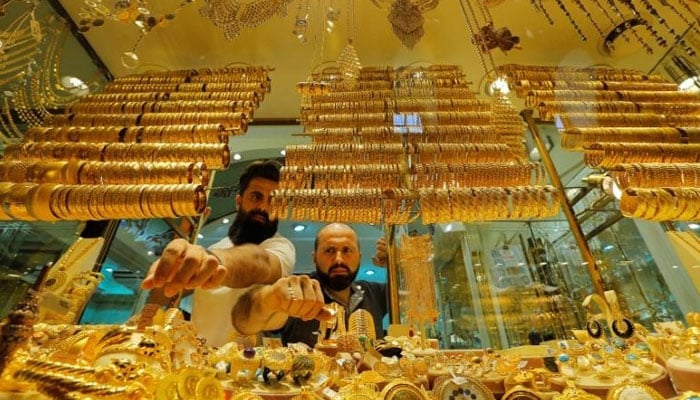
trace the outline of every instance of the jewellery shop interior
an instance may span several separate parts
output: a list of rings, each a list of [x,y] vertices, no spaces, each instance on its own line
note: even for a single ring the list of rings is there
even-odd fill
[[[87,0],[0,0],[0,319],[0,399],[700,399],[700,4],[695,0]],[[317,231],[329,222],[347,222],[357,231],[362,251],[358,280],[387,283],[389,313],[384,319],[384,337],[376,337],[361,316],[339,324],[313,348],[251,338],[213,347],[198,339],[190,321],[191,295],[164,300],[139,287],[147,272],[169,241],[179,236],[207,248],[226,236],[235,217],[239,174],[253,160],[277,159],[284,167],[270,207],[279,220],[278,232],[295,244],[297,274],[315,270],[311,256]],[[375,244],[382,237],[388,246],[386,266],[373,265]]]

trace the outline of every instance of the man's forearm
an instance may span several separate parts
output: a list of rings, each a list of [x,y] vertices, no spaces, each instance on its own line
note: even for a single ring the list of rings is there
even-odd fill
[[[227,268],[228,272],[223,284],[226,286],[234,288],[243,288],[254,284],[267,283],[272,283],[281,277],[281,266],[279,260],[259,246],[251,244],[246,244],[226,249],[214,249],[209,251],[219,258],[221,264]]]
[[[272,302],[270,301],[272,296],[271,287],[266,285],[256,285],[240,297],[233,309],[231,315],[233,325],[239,333],[247,335],[256,334],[263,331],[278,329],[283,326],[287,318],[286,314],[276,310]]]

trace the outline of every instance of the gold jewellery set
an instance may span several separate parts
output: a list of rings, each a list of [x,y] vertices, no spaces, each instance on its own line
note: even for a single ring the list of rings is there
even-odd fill
[[[548,120],[557,119],[562,135],[562,145],[569,150],[583,151],[586,164],[590,167],[610,170],[616,183],[623,189],[620,208],[624,216],[656,221],[695,220],[699,219],[700,185],[697,178],[700,170],[700,118],[697,114],[700,104],[697,94],[678,91],[675,84],[665,81],[659,76],[650,76],[629,71],[619,71],[615,77],[615,70],[601,67],[580,69],[508,65],[503,68],[503,72],[519,83],[517,93],[524,98],[527,106],[539,108],[541,117]]]
[[[206,206],[211,171],[229,167],[231,154],[227,144],[229,136],[245,133],[253,111],[271,88],[266,67],[232,67],[216,70],[193,70],[156,72],[143,76],[127,76],[106,84],[103,93],[86,96],[71,106],[66,114],[46,116],[44,125],[30,128],[22,143],[7,144],[4,161],[0,167],[0,220],[39,220],[43,221],[157,218],[169,218],[200,215]]]

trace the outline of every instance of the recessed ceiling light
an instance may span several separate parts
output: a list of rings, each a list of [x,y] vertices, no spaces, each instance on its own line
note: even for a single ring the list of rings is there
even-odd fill
[[[230,221],[229,218],[223,218],[222,221],[223,224],[227,224],[231,222]]]
[[[293,230],[296,232],[301,232],[305,230],[306,229],[306,225],[302,224],[294,224],[293,226]]]
[[[240,153],[234,153],[233,155],[233,159],[236,161],[238,161],[242,159],[242,157]]]

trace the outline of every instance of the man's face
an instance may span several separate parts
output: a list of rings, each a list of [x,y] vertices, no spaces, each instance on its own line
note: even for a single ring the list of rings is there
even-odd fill
[[[357,237],[354,231],[346,227],[338,227],[324,228],[324,231],[319,235],[318,246],[313,256],[319,278],[323,286],[338,291],[345,289],[353,282],[359,270],[361,255],[357,242]]]
[[[278,220],[269,218],[269,213],[271,202],[271,192],[278,187],[278,182],[262,178],[252,178],[246,190],[241,194],[236,196],[236,202],[238,211],[235,219],[229,230],[229,236],[234,244],[253,243],[258,244],[274,235],[277,232]]]

